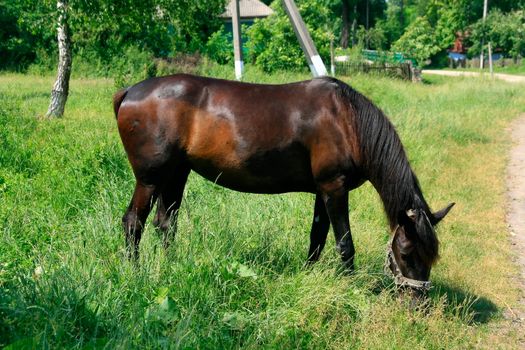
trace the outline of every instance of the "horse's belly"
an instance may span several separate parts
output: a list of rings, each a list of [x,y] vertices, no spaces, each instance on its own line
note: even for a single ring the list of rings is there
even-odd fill
[[[232,131],[232,126],[222,120],[215,125],[213,133],[199,127],[193,127],[198,131],[186,148],[186,154],[193,170],[205,178],[220,185],[237,191],[257,193],[278,193],[304,191],[309,192],[316,192],[311,169],[309,152],[300,143],[291,141],[283,145],[274,148],[269,146],[278,142],[263,142],[259,140],[245,141],[250,138],[246,136],[241,144]]]
[[[306,192],[315,192],[315,186],[311,171],[307,168],[283,167],[278,164],[267,164],[264,169],[252,168],[248,165],[236,166],[231,167],[218,164],[204,160],[194,160],[190,161],[192,170],[193,170],[206,179],[219,185],[236,191],[254,193],[267,193]]]

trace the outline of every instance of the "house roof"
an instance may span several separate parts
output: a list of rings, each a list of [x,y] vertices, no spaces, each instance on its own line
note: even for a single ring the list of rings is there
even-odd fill
[[[240,18],[259,18],[266,17],[273,13],[272,9],[260,1],[258,0],[239,0]],[[233,1],[236,0],[231,0],[226,7],[225,12],[218,17],[227,19],[232,17],[233,13]]]

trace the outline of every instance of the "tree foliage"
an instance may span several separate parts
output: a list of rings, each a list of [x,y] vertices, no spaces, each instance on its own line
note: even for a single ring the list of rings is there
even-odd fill
[[[221,23],[218,15],[224,11],[225,0],[202,0],[198,1],[188,0],[115,0],[111,1],[103,0],[76,0],[76,11],[73,24],[74,41],[78,46],[95,50],[102,56],[106,53],[112,54],[132,43],[137,46],[148,50],[158,57],[165,57],[176,52],[191,52],[203,49],[209,36],[219,28]]]
[[[436,51],[442,57],[452,45],[458,32],[471,33],[472,53],[479,52],[482,35],[489,35],[494,47],[514,57],[523,55],[522,13],[525,9],[525,0],[489,0],[490,18],[484,26],[480,21],[483,9],[483,0],[295,0],[323,59],[328,62],[330,37],[337,43],[347,43],[351,46],[385,50],[406,48],[423,58]],[[113,75],[112,71],[117,70],[126,76],[135,71],[141,76],[150,71],[153,58],[166,58],[188,53],[199,52],[222,64],[231,63],[232,40],[218,15],[224,11],[226,0],[70,0],[70,20],[74,65],[88,67],[97,71],[97,75]],[[0,0],[0,69],[23,69],[34,63],[45,69],[54,69],[57,59],[56,26],[51,19],[57,17],[55,0]],[[265,19],[257,20],[254,26],[242,32],[247,40],[247,60],[269,71],[277,69],[306,69],[306,62],[288,19],[282,8],[281,0],[263,0],[275,10],[275,14]],[[148,61],[138,64],[142,58]]]
[[[56,4],[48,0],[39,1],[23,0],[18,1],[0,1],[0,68],[18,68],[26,66],[35,60],[40,52],[46,50],[56,50],[56,32],[54,22],[50,18],[57,18],[54,14]]]
[[[203,51],[209,36],[222,26],[218,15],[224,11],[225,0],[84,0],[70,0],[70,23],[74,55],[110,62],[115,57],[121,55],[132,45],[157,57],[166,57],[175,53]],[[22,57],[28,63],[49,56],[54,57],[56,50],[56,32],[54,23],[49,19],[56,18],[56,4],[50,0],[0,1],[0,54],[10,62]],[[0,62],[4,68],[8,62]]]
[[[385,13],[385,17],[379,20],[374,28],[381,30],[385,35],[385,39],[387,43],[392,43],[396,41],[400,38],[403,33],[405,29],[405,23],[401,22],[402,13],[403,9],[400,5],[401,1],[389,1]]]
[[[519,56],[525,56],[525,10],[515,11],[505,14],[499,10],[494,10],[489,13],[485,21],[480,20],[472,25],[470,29],[470,37],[471,45],[470,53],[478,55],[481,51],[481,46],[482,38],[485,43],[491,42],[494,48],[503,52],[508,53],[511,57],[516,58]]]
[[[438,45],[436,45],[434,31],[426,17],[418,17],[415,21],[408,26],[405,32],[398,41],[395,42],[393,46],[393,50],[405,53],[416,60],[420,66],[424,64],[426,60],[439,51],[440,49]]]
[[[248,41],[247,45],[249,54],[248,60],[268,72],[280,69],[287,69],[296,70],[306,67],[306,62],[302,51],[291,24],[280,1],[273,1],[272,6],[274,14],[262,20],[256,20],[255,24],[247,30]],[[309,0],[298,0],[296,3],[322,59],[326,62],[329,57],[329,50],[330,36],[334,26],[334,19],[333,14],[323,1]]]

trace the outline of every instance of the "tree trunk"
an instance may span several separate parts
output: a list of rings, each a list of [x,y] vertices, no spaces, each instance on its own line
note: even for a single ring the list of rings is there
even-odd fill
[[[357,19],[358,15],[357,10],[357,3],[355,3],[354,6],[353,14],[353,18],[351,30],[352,34],[352,47],[354,47],[357,43],[357,38],[356,34],[357,30]]]
[[[366,41],[365,48],[368,49],[369,49],[369,0],[366,0]]]
[[[68,0],[57,0],[58,19],[57,34],[59,53],[59,57],[57,77],[51,95],[51,101],[46,116],[49,117],[62,117],[67,99],[69,90],[69,83],[71,71],[72,60],[70,32],[68,24]]]
[[[342,24],[341,31],[340,44],[343,49],[345,49],[348,47],[349,37],[349,4],[348,0],[342,0]]]
[[[404,32],[405,26],[404,8],[404,0],[400,0],[399,4],[400,8],[399,18],[400,24],[401,27]]]

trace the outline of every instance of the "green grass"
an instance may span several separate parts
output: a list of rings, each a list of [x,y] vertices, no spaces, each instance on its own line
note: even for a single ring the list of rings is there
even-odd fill
[[[310,270],[303,267],[309,241],[308,235],[314,199],[310,194],[250,195],[225,190],[192,174],[186,189],[174,251],[166,256],[150,223],[147,227],[141,245],[140,268],[134,268],[124,257],[124,244],[120,221],[132,193],[133,178],[118,136],[110,99],[115,89],[112,80],[73,79],[65,117],[59,120],[43,120],[36,117],[45,113],[53,78],[6,74],[0,77],[0,346],[9,349],[29,348],[108,349],[149,348],[217,349],[221,348],[316,349],[419,349],[512,348],[518,337],[500,316],[508,305],[516,305],[518,292],[510,281],[518,269],[512,264],[504,216],[504,167],[509,141],[505,130],[510,120],[523,111],[525,100],[524,87],[497,82],[445,79],[438,77],[419,85],[395,80],[357,76],[346,80],[383,108],[398,129],[430,205],[437,209],[454,200],[458,204],[437,231],[441,241],[441,258],[431,275],[436,286],[431,292],[429,312],[411,312],[395,296],[391,281],[381,273],[388,233],[386,222],[377,194],[369,184],[351,193],[350,215],[357,252],[357,272],[350,277],[336,274],[339,264],[331,235],[321,261]],[[302,74],[265,75],[248,69],[247,80],[279,82],[308,78]],[[213,67],[207,73],[231,78],[231,71]]]

